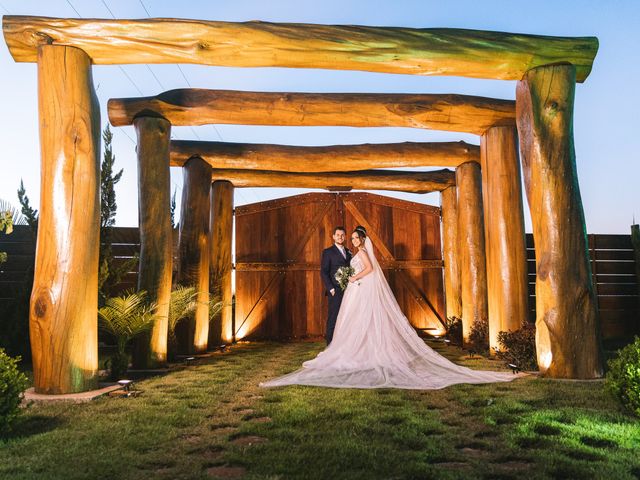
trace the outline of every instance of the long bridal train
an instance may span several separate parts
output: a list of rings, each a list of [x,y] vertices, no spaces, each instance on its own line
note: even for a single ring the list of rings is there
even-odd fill
[[[365,241],[365,251],[354,256],[351,263],[357,273],[365,269],[361,255],[368,254],[374,270],[360,279],[358,283],[350,283],[346,289],[337,321],[333,340],[329,346],[314,359],[304,363],[301,369],[286,375],[260,384],[263,388],[290,385],[305,385],[342,388],[391,388],[414,389],[440,389],[453,384],[465,383],[474,384],[510,381],[519,377],[511,373],[478,371],[454,364],[434,351],[419,337],[402,312],[386,280],[373,252],[371,241],[367,237]]]

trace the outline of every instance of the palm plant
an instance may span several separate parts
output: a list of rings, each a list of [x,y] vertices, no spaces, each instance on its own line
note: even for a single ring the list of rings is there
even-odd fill
[[[107,299],[104,306],[98,310],[99,322],[99,328],[113,336],[117,342],[117,351],[110,359],[111,378],[115,380],[125,373],[128,367],[128,357],[126,351],[127,344],[136,336],[152,328],[156,317],[156,309],[157,305],[153,302],[148,302],[146,292],[126,292],[121,296]]]
[[[193,287],[189,287],[178,285],[171,293],[168,320],[168,327],[169,337],[171,341],[175,341],[175,331],[178,324],[181,320],[192,314],[196,306],[196,289]]]

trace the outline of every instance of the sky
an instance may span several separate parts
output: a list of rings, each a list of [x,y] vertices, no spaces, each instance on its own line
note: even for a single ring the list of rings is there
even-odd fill
[[[559,36],[597,36],[601,44],[590,77],[576,88],[574,130],[578,173],[588,233],[627,233],[634,217],[640,218],[640,165],[638,149],[631,140],[638,137],[637,120],[640,110],[637,80],[640,76],[640,1],[546,0],[520,1],[340,0],[307,1],[301,0],[167,1],[163,0],[0,0],[0,14],[96,18],[132,18],[165,17],[228,21],[263,21],[412,27],[417,28],[463,28]],[[516,82],[448,77],[382,74],[365,72],[272,68],[238,68],[186,65],[94,66],[94,82],[100,104],[102,127],[108,123],[106,107],[109,98],[151,96],[171,89],[188,87],[261,91],[418,93],[456,93],[514,100]],[[0,198],[18,206],[17,191],[21,178],[33,205],[38,206],[40,182],[36,64],[14,63],[4,42],[0,40]],[[320,145],[422,141],[466,141],[477,145],[480,139],[474,135],[404,128],[286,127],[217,125],[172,128],[173,139],[302,145]],[[117,226],[138,226],[135,133],[132,127],[113,128],[116,166],[125,170],[116,190],[118,207]],[[298,189],[251,188],[235,190],[236,206],[311,191]],[[438,193],[422,195],[391,192],[373,192],[438,206]],[[172,167],[171,182],[179,203],[182,185],[181,169]],[[532,230],[525,196],[525,227]]]

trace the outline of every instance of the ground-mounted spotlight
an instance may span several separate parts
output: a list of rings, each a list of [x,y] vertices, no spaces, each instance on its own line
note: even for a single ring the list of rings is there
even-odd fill
[[[511,369],[513,374],[519,373],[520,372],[520,368],[519,366],[515,364],[509,363],[507,366]]]
[[[189,356],[184,358],[184,363],[188,365],[194,363],[196,359],[194,356]]]
[[[446,338],[444,339],[443,340],[443,341],[447,347],[451,344],[451,340]]]
[[[122,379],[117,381],[117,383],[122,387],[125,392],[130,392],[134,382],[132,380],[126,379]]]
[[[221,353],[225,353],[229,351],[230,350],[226,344],[223,344],[218,347]]]

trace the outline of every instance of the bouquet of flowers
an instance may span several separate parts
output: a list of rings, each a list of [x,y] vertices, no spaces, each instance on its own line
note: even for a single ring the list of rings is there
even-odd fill
[[[354,268],[350,266],[343,266],[336,271],[335,278],[339,285],[342,290],[345,290],[349,282],[349,278],[355,274]]]

